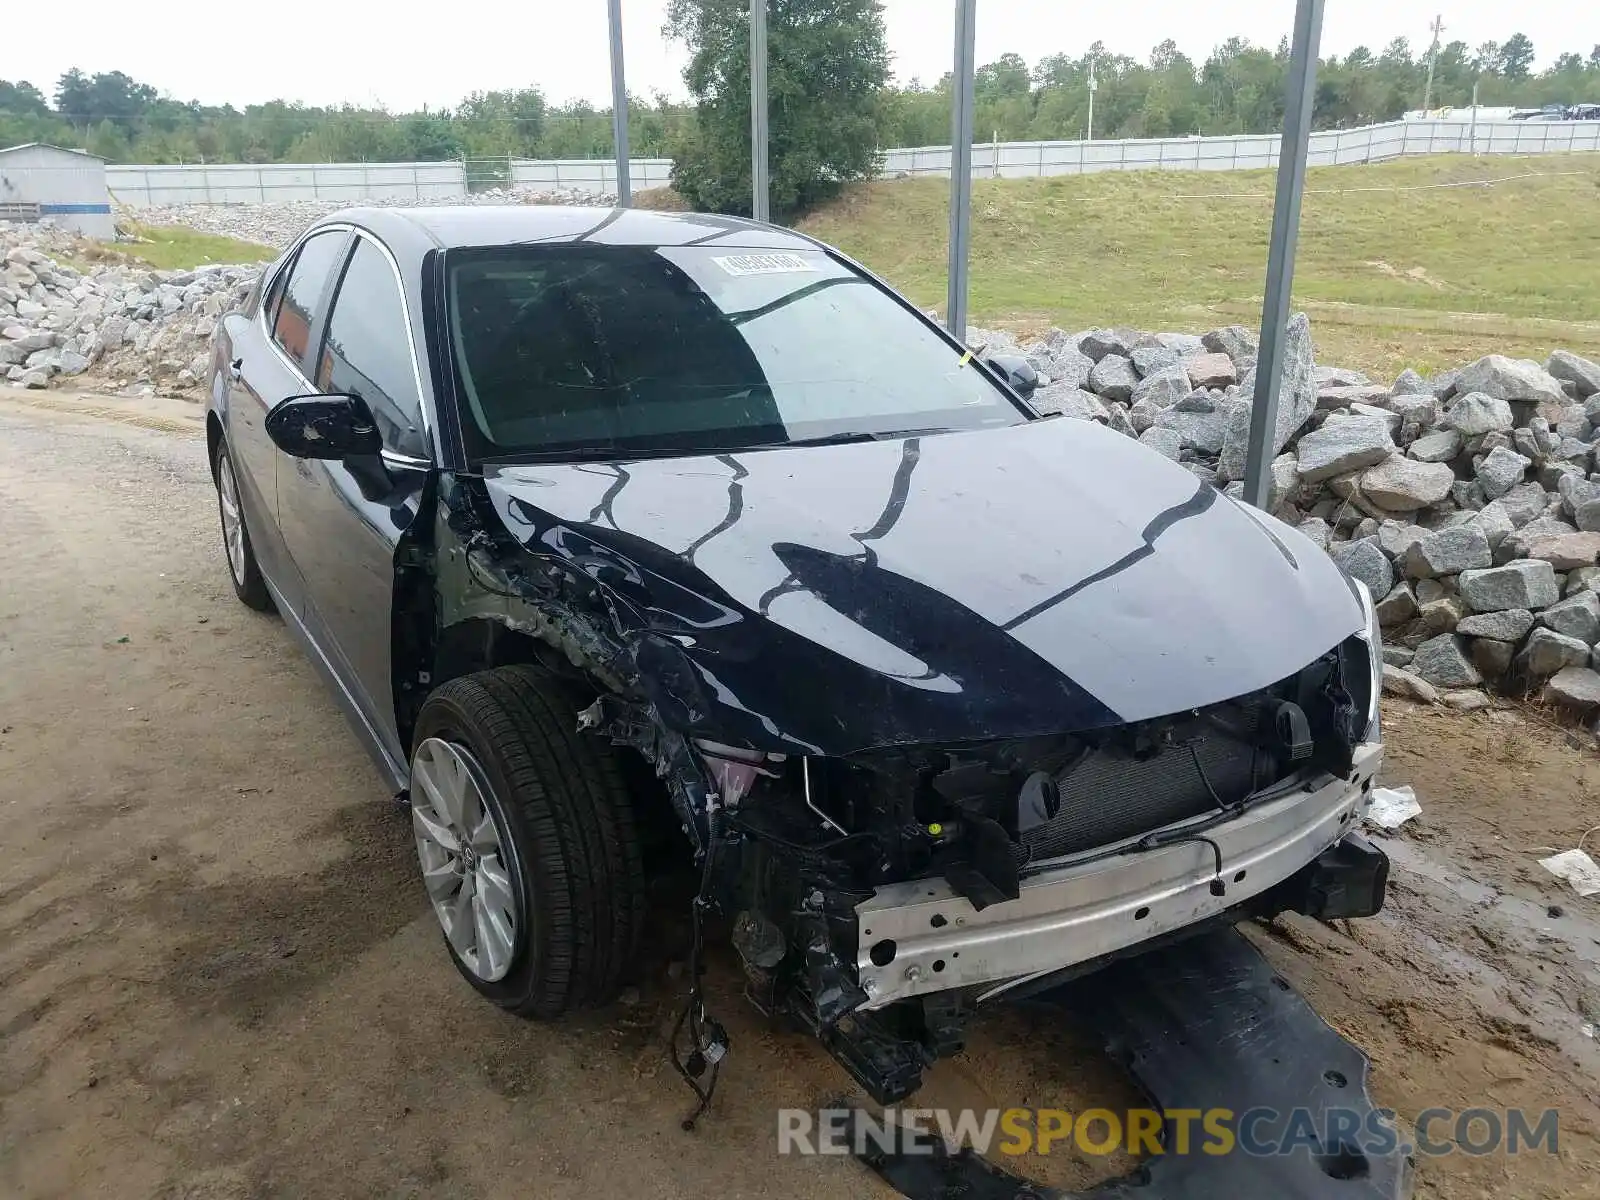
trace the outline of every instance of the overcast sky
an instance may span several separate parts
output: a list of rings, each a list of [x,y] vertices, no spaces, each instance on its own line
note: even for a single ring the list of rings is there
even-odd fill
[[[243,6],[206,0],[168,0],[133,18],[125,0],[78,0],[70,6],[71,36],[28,38],[26,55],[0,61],[0,77],[26,77],[49,95],[61,73],[75,65],[87,72],[121,70],[179,99],[240,105],[280,98],[315,104],[349,102],[398,109],[452,105],[470,91],[538,85],[553,103],[573,98],[609,103],[606,0],[448,0],[443,4],[379,4],[340,0],[276,0]],[[1290,31],[1294,0],[1120,0],[1111,4],[1081,4],[1058,0],[978,0],[977,61],[981,64],[1013,50],[1032,63],[1053,52],[1080,55],[1094,40],[1141,60],[1166,36],[1197,61],[1234,33],[1269,47]],[[1586,53],[1600,41],[1600,7],[1591,0],[1539,0],[1518,6],[1499,0],[1328,0],[1322,46],[1325,56],[1364,44],[1375,51],[1399,35],[1424,48],[1434,14],[1444,14],[1446,42],[1458,38],[1473,46],[1523,31],[1533,40],[1541,68],[1564,49]],[[888,39],[897,79],[937,80],[951,62],[954,0],[885,0]],[[682,47],[662,40],[663,0],[622,0],[629,90],[638,96],[661,90],[681,97]]]

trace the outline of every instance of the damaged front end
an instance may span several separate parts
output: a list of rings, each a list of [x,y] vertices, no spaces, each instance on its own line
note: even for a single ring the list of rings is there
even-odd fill
[[[1355,635],[1296,674],[1263,691],[1173,716],[1083,733],[942,746],[901,747],[833,758],[751,751],[701,740],[690,742],[719,844],[710,895],[728,918],[747,977],[747,996],[764,1012],[785,1014],[819,1038],[875,1100],[889,1104],[915,1092],[926,1064],[961,1048],[965,1020],[977,1005],[1000,996],[1059,982],[1136,948],[1223,921],[1293,909],[1321,917],[1370,915],[1382,905],[1387,862],[1352,831],[1381,761],[1381,745],[1370,739],[1373,695],[1368,643]],[[638,709],[605,696],[583,715],[583,725],[669,762],[658,737]]]
[[[1022,994],[1211,924],[1290,909],[1325,917],[1367,915],[1382,904],[1386,862],[1353,831],[1382,754],[1376,723],[1380,647],[1370,600],[1305,539],[1107,434],[1042,426],[1027,430],[625,464],[533,465],[443,482],[439,519],[441,620],[508,627],[593,685],[580,727],[637,751],[660,778],[702,874],[694,925],[713,908],[729,922],[754,1004],[812,1031],[875,1099],[888,1104],[913,1092],[931,1061],[961,1048],[966,1017],[983,1001]],[[721,1058],[726,1041],[705,1014],[692,971],[690,1078]],[[1018,535],[1041,510],[1081,513],[1077,523]],[[956,508],[969,536],[956,554],[943,541]]]

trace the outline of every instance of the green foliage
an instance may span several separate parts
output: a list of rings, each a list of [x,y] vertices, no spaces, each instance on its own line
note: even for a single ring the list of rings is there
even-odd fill
[[[473,178],[504,181],[507,158],[592,158],[612,155],[612,114],[581,100],[554,107],[537,87],[472,93],[451,109],[396,114],[378,108],[316,107],[278,101],[238,109],[170,98],[118,71],[88,75],[74,68],[57,80],[52,94],[26,81],[0,82],[0,146],[36,141],[83,148],[121,162],[411,161],[465,158],[491,161],[472,167]],[[778,213],[791,213],[872,170],[875,152],[886,147],[948,144],[950,134],[951,78],[890,86],[878,0],[770,0],[769,91],[773,201]],[[1143,62],[1093,44],[1081,57],[1056,52],[1033,63],[1012,52],[979,67],[975,80],[975,136],[1010,141],[1082,137],[1088,125],[1088,78],[1091,59],[1097,76],[1093,134],[1103,139],[1275,131],[1281,124],[1289,52],[1230,37],[1197,64],[1163,40]],[[679,183],[698,206],[745,211],[749,196],[748,0],[670,0],[668,29],[693,51],[685,79],[695,103],[680,105],[663,96],[630,99],[630,147],[640,157],[677,157]],[[1540,72],[1531,40],[1515,32],[1502,43],[1446,43],[1436,52],[1432,104],[1465,107],[1479,83],[1482,104],[1522,106],[1600,102],[1600,45],[1559,54]],[[1391,119],[1422,105],[1428,52],[1398,38],[1378,51],[1363,46],[1320,63],[1314,117],[1317,128],[1345,127]]]
[[[871,177],[878,164],[880,104],[890,67],[879,0],[772,0],[768,17],[768,84],[770,197],[774,215],[792,214],[836,193],[844,182]],[[683,77],[696,104],[693,126],[684,130],[674,148],[674,187],[698,208],[747,215],[751,209],[751,125],[748,3],[744,0],[670,0],[666,29],[689,45],[692,57]]]

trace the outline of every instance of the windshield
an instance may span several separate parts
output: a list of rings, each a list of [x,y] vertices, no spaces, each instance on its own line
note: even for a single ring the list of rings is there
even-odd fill
[[[474,459],[539,454],[702,452],[816,440],[1013,425],[1027,418],[999,386],[885,291],[822,251],[742,251],[725,247],[577,246],[451,251],[448,261],[448,299],[453,357],[467,418],[464,422]]]

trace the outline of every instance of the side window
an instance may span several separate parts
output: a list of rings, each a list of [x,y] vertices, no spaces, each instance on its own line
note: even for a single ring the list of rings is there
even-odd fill
[[[344,230],[331,230],[313,236],[302,245],[294,265],[288,273],[288,281],[273,324],[273,338],[290,358],[303,369],[312,329],[318,316],[317,307],[329,279],[338,266],[349,234]]]
[[[339,287],[313,381],[323,392],[346,392],[360,395],[372,410],[386,448],[414,456],[426,456],[411,344],[398,280],[387,258],[372,242],[360,237]]]
[[[279,301],[292,266],[292,264],[286,266],[275,275],[262,301],[261,309],[266,326],[270,329],[274,326]]]

